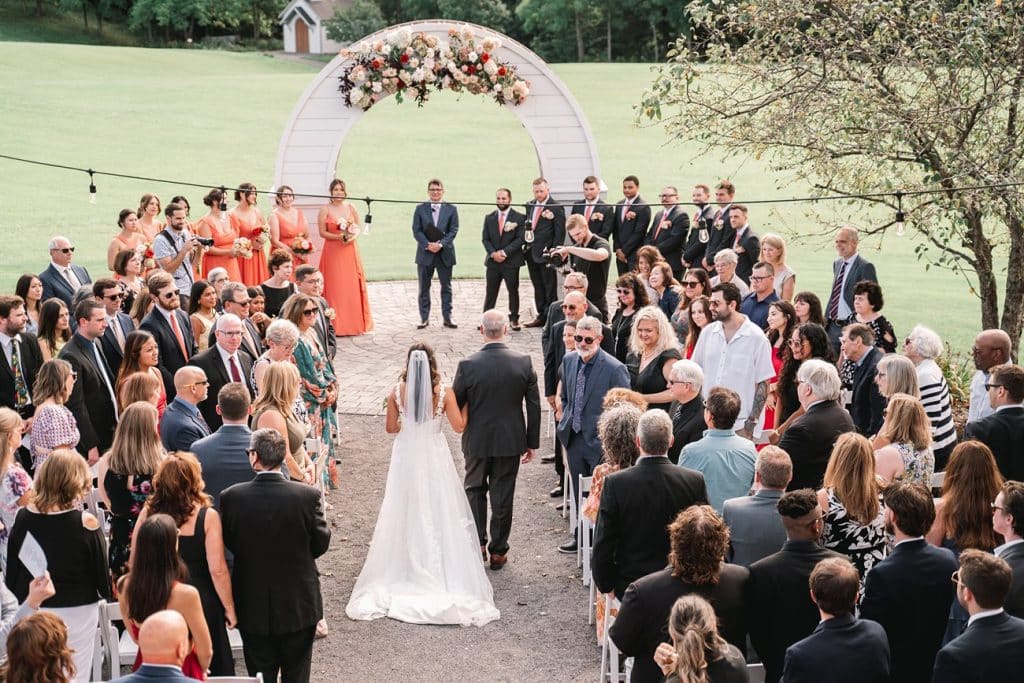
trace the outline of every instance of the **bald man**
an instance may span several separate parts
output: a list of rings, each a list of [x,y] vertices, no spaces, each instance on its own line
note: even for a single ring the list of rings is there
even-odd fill
[[[143,623],[139,631],[138,642],[143,664],[133,673],[115,680],[114,683],[136,683],[153,681],[168,682],[188,682],[198,680],[184,675],[182,671],[182,665],[190,650],[187,625],[181,614],[172,610],[162,610],[150,615]]]
[[[976,336],[972,350],[972,356],[977,371],[972,378],[969,408],[968,422],[976,421],[991,415],[995,411],[990,402],[986,385],[989,381],[989,376],[992,368],[1010,364],[1012,343],[1008,334],[1000,329],[989,329],[981,332]]]
[[[168,406],[160,422],[160,434],[163,445],[167,451],[190,450],[194,442],[212,433],[197,406],[207,398],[209,381],[204,370],[194,366],[185,366],[177,370],[174,376],[175,398]]]

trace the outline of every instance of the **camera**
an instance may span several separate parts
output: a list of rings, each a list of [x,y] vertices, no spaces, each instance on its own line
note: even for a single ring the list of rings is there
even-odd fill
[[[565,263],[560,255],[553,253],[548,249],[544,250],[542,257],[546,267],[558,270],[562,268],[564,263]]]
[[[210,247],[214,245],[214,239],[212,238],[203,237],[199,236],[195,236],[196,241],[201,245],[205,247]]]

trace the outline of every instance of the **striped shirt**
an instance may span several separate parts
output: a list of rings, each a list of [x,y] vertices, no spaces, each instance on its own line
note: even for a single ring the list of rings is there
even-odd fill
[[[916,366],[922,403],[932,426],[933,449],[938,450],[955,443],[957,438],[955,426],[953,422],[949,389],[941,370],[933,359],[924,359]]]

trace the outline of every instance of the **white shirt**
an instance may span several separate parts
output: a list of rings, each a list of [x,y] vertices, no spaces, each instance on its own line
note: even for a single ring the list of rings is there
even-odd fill
[[[67,280],[72,287],[76,289],[82,286],[83,283],[78,279],[77,274],[74,273],[70,263],[66,266],[62,266],[51,260],[51,266]]]
[[[996,609],[990,610],[985,610],[977,613],[969,617],[967,625],[969,628],[973,622],[979,619],[996,615],[1000,614],[1004,612],[1004,608],[1000,608]]]
[[[12,349],[14,340],[17,340],[20,344],[22,340],[19,334],[12,337],[0,331],[0,342],[9,367],[13,368],[12,359]]]
[[[988,381],[990,373],[977,370],[971,381],[968,422],[978,420],[988,416],[995,412],[990,403],[987,391],[984,386]],[[998,367],[1001,365],[1009,365],[1009,363],[1004,363],[992,367]]]
[[[924,540],[924,536],[915,537],[904,539],[895,543],[894,547],[899,545],[903,543],[920,541]]]
[[[229,358],[234,357],[237,370],[240,380],[244,385],[245,381],[242,366],[237,353],[232,354],[228,352],[219,344],[215,344],[222,361],[226,374],[230,381],[235,381],[232,377]]]
[[[726,341],[723,324],[717,321],[709,324],[700,335],[691,359],[703,368],[705,379],[701,390],[706,399],[712,387],[722,386],[737,392],[741,399],[741,409],[733,429],[741,429],[749,415],[753,402],[756,384],[771,380],[775,373],[771,358],[771,346],[762,330],[744,316],[744,321],[730,341]],[[754,437],[760,436],[763,419],[763,412],[758,414],[753,432]]]
[[[847,318],[854,312],[847,303],[843,294],[845,290],[845,285],[847,280],[850,276],[852,270],[852,266],[859,254],[856,253],[845,260],[846,268],[840,290],[840,294],[838,302],[838,311],[837,315],[839,320]],[[827,308],[828,301],[824,302]]]

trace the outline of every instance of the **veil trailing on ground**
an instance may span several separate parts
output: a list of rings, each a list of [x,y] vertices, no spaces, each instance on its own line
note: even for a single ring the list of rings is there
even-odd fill
[[[433,389],[429,362],[426,352],[422,350],[414,350],[410,355],[406,375],[406,411],[416,425],[428,422],[433,418],[434,409],[433,402]]]

